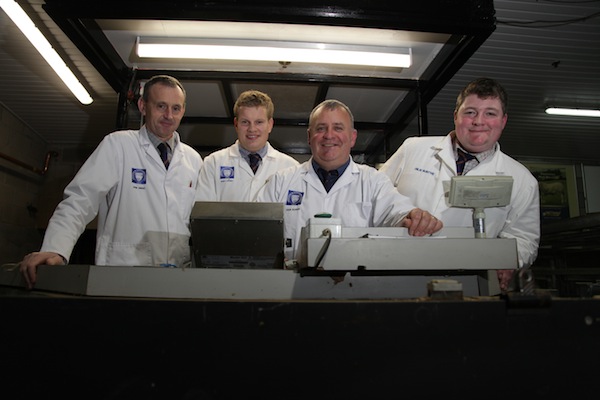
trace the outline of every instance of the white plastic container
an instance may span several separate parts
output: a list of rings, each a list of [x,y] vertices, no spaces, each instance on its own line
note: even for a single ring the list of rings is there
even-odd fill
[[[308,238],[315,238],[328,237],[324,232],[328,228],[331,232],[331,238],[341,238],[342,232],[341,219],[337,218],[327,217],[314,217],[310,218],[307,224]]]

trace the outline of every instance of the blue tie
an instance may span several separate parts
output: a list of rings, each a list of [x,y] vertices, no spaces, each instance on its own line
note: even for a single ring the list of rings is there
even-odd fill
[[[457,147],[458,158],[456,162],[457,169],[457,173],[458,175],[462,175],[466,163],[471,160],[475,159],[477,158],[473,155],[469,153],[465,152],[461,149]]]
[[[321,168],[319,168],[317,172],[327,192],[329,192],[331,188],[335,183],[337,180],[339,176],[339,171],[337,170],[327,171]]]
[[[159,151],[161,160],[162,160],[166,168],[168,169],[170,163],[168,157],[168,145],[164,143],[160,143],[157,147]]]
[[[249,163],[252,170],[254,174],[255,174],[258,168],[259,164],[261,160],[261,156],[260,155],[255,153],[252,153],[248,155],[249,159]]]

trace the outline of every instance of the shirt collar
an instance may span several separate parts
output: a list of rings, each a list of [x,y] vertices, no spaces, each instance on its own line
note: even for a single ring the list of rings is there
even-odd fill
[[[453,144],[453,146],[454,156],[456,160],[458,157],[457,149],[459,148],[465,152],[475,156],[478,162],[481,162],[493,155],[496,151],[498,145],[496,142],[494,145],[491,149],[478,153],[473,153],[468,151],[461,146],[458,142],[458,140],[454,139]]]
[[[249,161],[249,157],[248,156],[251,152],[245,149],[240,145],[238,140],[238,148],[241,156],[248,161]],[[259,150],[253,153],[260,155],[261,159],[264,159],[268,151],[268,147],[266,144],[265,146]]]
[[[341,176],[346,169],[350,163],[350,157],[349,157],[346,163],[336,169],[338,172],[338,176]],[[324,169],[312,158],[311,163],[312,161],[312,166],[314,170],[318,175],[318,170],[320,169]]]
[[[177,135],[173,134],[169,140],[165,141],[162,140],[157,136],[147,129],[146,130],[150,141],[154,147],[157,147],[160,143],[165,142],[169,147],[172,151],[178,143],[177,139]]]

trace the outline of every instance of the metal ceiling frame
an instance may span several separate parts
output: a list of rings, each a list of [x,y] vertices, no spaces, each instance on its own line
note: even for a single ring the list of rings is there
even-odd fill
[[[367,163],[375,163],[381,152],[388,156],[388,144],[393,135],[398,135],[417,115],[420,135],[427,135],[427,105],[452,77],[495,30],[495,11],[492,0],[473,0],[457,2],[450,0],[430,0],[389,2],[380,0],[360,1],[330,1],[326,7],[318,0],[293,0],[284,4],[277,0],[240,1],[232,0],[197,1],[175,0],[171,1],[117,0],[104,0],[100,2],[83,2],[79,0],[46,0],[45,10],[119,95],[117,128],[125,127],[133,83],[159,73],[168,73],[180,79],[193,80],[220,80],[224,89],[226,100],[232,108],[235,100],[228,91],[229,83],[237,81],[257,81],[316,82],[320,85],[315,105],[324,100],[329,86],[333,84],[407,89],[409,92],[386,123],[375,124],[374,128],[383,133],[369,147],[365,153]],[[191,71],[132,70],[123,62],[98,25],[98,19],[196,20],[306,24],[390,29],[450,34],[451,38],[426,69],[419,80],[333,76],[329,75],[213,72]],[[184,119],[184,122],[232,124],[230,118]],[[278,125],[299,126],[306,125],[307,121],[278,119]],[[367,126],[357,120],[357,130]]]

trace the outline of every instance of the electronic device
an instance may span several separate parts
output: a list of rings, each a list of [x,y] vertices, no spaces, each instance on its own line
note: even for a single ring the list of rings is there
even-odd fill
[[[477,208],[499,207],[509,205],[511,196],[513,183],[513,178],[510,176],[492,176],[452,176],[449,195],[449,203],[454,207]]]
[[[513,183],[513,178],[510,176],[452,176],[451,181],[449,195],[449,202],[452,207],[473,208],[473,225],[476,238],[486,238],[485,229],[485,208],[507,206],[510,202]]]
[[[234,202],[196,202],[191,213],[191,245],[193,261],[196,267],[213,268],[233,268],[262,269],[283,268],[284,231],[283,220],[284,205],[280,203]]]

